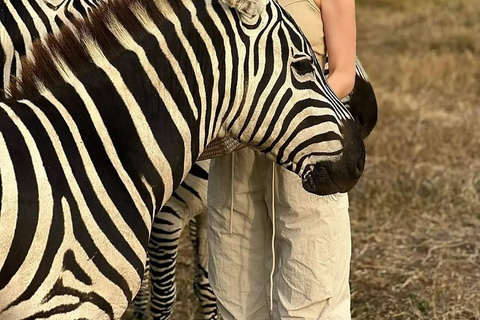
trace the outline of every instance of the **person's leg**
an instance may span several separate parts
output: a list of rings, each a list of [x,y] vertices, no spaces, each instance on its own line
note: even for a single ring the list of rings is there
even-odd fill
[[[350,320],[349,266],[351,251],[350,225],[348,211],[348,194],[339,194],[323,197],[311,194],[303,190],[300,178],[280,166],[275,166],[274,211],[271,205],[272,188],[269,188],[266,199],[270,215],[275,217],[275,247],[276,265],[273,294],[274,300],[273,319],[335,320]]]
[[[210,168],[208,201],[209,280],[216,295],[220,311],[224,320],[270,320],[266,298],[265,285],[265,255],[270,246],[265,246],[267,240],[265,231],[270,223],[264,199],[264,185],[265,173],[270,167],[264,168],[256,163],[258,155],[252,150],[246,148],[234,153],[233,160],[234,171],[232,181],[232,155],[213,160]],[[233,214],[231,214],[231,203],[232,182],[233,184]]]

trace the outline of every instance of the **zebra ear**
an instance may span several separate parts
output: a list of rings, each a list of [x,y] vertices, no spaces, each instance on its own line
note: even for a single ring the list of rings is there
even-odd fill
[[[224,3],[231,8],[235,9],[241,16],[243,20],[247,20],[246,22],[250,21],[258,16],[264,11],[269,0],[219,0]]]

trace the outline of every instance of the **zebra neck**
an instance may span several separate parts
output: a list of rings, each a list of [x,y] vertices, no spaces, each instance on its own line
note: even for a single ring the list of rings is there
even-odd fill
[[[146,188],[153,200],[152,214],[167,201],[171,194],[181,182],[189,170],[200,149],[198,138],[200,129],[196,106],[189,103],[185,97],[186,92],[178,90],[181,85],[174,80],[170,65],[166,60],[159,57],[159,50],[154,38],[145,39],[136,50],[126,52],[119,57],[110,61],[96,61],[98,68],[77,78],[73,77],[65,78],[67,90],[63,86],[57,90],[63,105],[68,105],[75,101],[70,108],[74,112],[84,112],[93,122],[85,124],[83,116],[78,118],[78,126],[91,127],[84,133],[92,132],[100,138],[107,154],[116,151],[119,161],[132,178],[141,177],[142,184],[138,184],[138,189]]]

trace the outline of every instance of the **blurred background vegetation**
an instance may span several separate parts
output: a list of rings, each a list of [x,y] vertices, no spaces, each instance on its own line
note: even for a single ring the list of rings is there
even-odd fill
[[[480,9],[480,0],[357,0],[358,54],[373,83],[379,104],[379,120],[376,128],[366,142],[368,158],[364,176],[350,195],[353,242],[351,281],[353,318],[357,320],[376,319],[443,319],[480,319]],[[182,247],[178,273],[178,298],[175,315],[176,320],[196,319],[198,304],[192,290],[193,266],[189,241],[185,236]]]

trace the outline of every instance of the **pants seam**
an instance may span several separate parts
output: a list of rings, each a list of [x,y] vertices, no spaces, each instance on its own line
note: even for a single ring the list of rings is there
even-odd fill
[[[268,298],[269,289],[267,292],[267,283],[266,279],[270,279],[270,275],[267,276],[266,260],[267,252],[266,247],[267,249],[267,244],[269,232],[268,231],[270,227],[272,226],[268,225],[268,229],[266,233],[265,232],[264,245],[264,258],[263,256],[264,281],[263,288],[264,286],[264,291],[266,306],[268,317],[269,320],[272,320],[271,314],[269,306],[270,304],[271,299],[273,304],[273,297],[270,297],[270,300]],[[267,223],[271,223],[270,218],[268,214],[268,207],[267,209]]]

